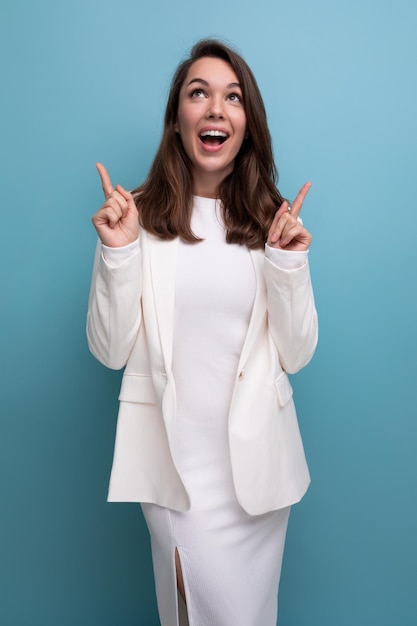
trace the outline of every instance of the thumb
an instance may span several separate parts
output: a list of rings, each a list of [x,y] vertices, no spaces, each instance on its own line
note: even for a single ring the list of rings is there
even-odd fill
[[[289,208],[289,204],[288,201],[285,200],[281,205],[279,209],[276,214],[277,219],[278,219],[287,212],[288,212]]]
[[[122,195],[125,200],[130,201],[128,200],[133,200],[133,197],[131,193],[125,189],[122,185],[118,184],[116,186],[116,190]]]

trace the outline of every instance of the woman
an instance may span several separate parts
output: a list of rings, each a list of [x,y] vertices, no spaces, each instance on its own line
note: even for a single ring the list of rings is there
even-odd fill
[[[132,193],[113,183],[103,165],[98,165],[106,202],[92,219],[99,236],[89,304],[87,331],[91,351],[106,367],[124,368],[114,457],[108,500],[140,502],[150,531],[159,613],[162,626],[180,624],[177,590],[186,604],[190,626],[274,626],[277,618],[277,592],[290,505],[300,500],[310,483],[287,373],[296,372],[311,359],[317,342],[317,321],[307,259],[311,236],[298,217],[311,183],[304,184],[291,208],[276,189],[271,143],[263,103],[254,77],[242,58],[221,42],[206,40],[199,42],[175,73],[167,104],[162,141],[146,182]]]

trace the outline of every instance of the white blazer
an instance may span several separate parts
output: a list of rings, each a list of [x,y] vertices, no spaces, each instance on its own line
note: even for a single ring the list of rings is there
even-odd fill
[[[151,502],[180,511],[190,509],[190,499],[181,477],[176,436],[176,395],[172,367],[175,280],[178,239],[163,241],[141,229],[140,251],[116,268],[110,266],[102,256],[99,241],[94,266],[87,319],[87,335],[90,350],[100,362],[113,369],[125,368],[119,398],[120,402],[114,456],[109,489],[109,501]],[[308,488],[310,480],[292,397],[292,389],[286,373],[294,373],[309,362],[317,345],[318,327],[308,264],[293,270],[279,269],[267,258],[262,250],[250,252],[255,271],[257,285],[252,313],[237,372],[229,413],[229,445],[236,497],[245,511],[253,515],[288,506],[300,500]]]

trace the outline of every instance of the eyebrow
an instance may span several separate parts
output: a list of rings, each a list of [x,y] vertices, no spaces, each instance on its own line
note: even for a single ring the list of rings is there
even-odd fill
[[[209,86],[209,83],[205,80],[201,78],[195,78],[191,80],[188,82],[187,87],[196,82],[200,83],[206,86]],[[226,85],[226,88],[236,88],[236,87],[240,88],[240,83],[237,82],[233,82]]]

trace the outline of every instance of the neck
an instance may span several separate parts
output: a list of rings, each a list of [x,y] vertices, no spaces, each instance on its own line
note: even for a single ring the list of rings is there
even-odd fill
[[[218,197],[219,189],[220,185],[224,179],[230,172],[219,172],[217,171],[213,172],[202,171],[193,173],[193,193],[198,196],[217,199]]]
[[[214,199],[218,197],[218,191],[219,183],[214,183],[214,181],[206,180],[202,181],[200,178],[198,181],[194,180],[193,191],[194,195],[204,197],[210,198],[214,198]]]

